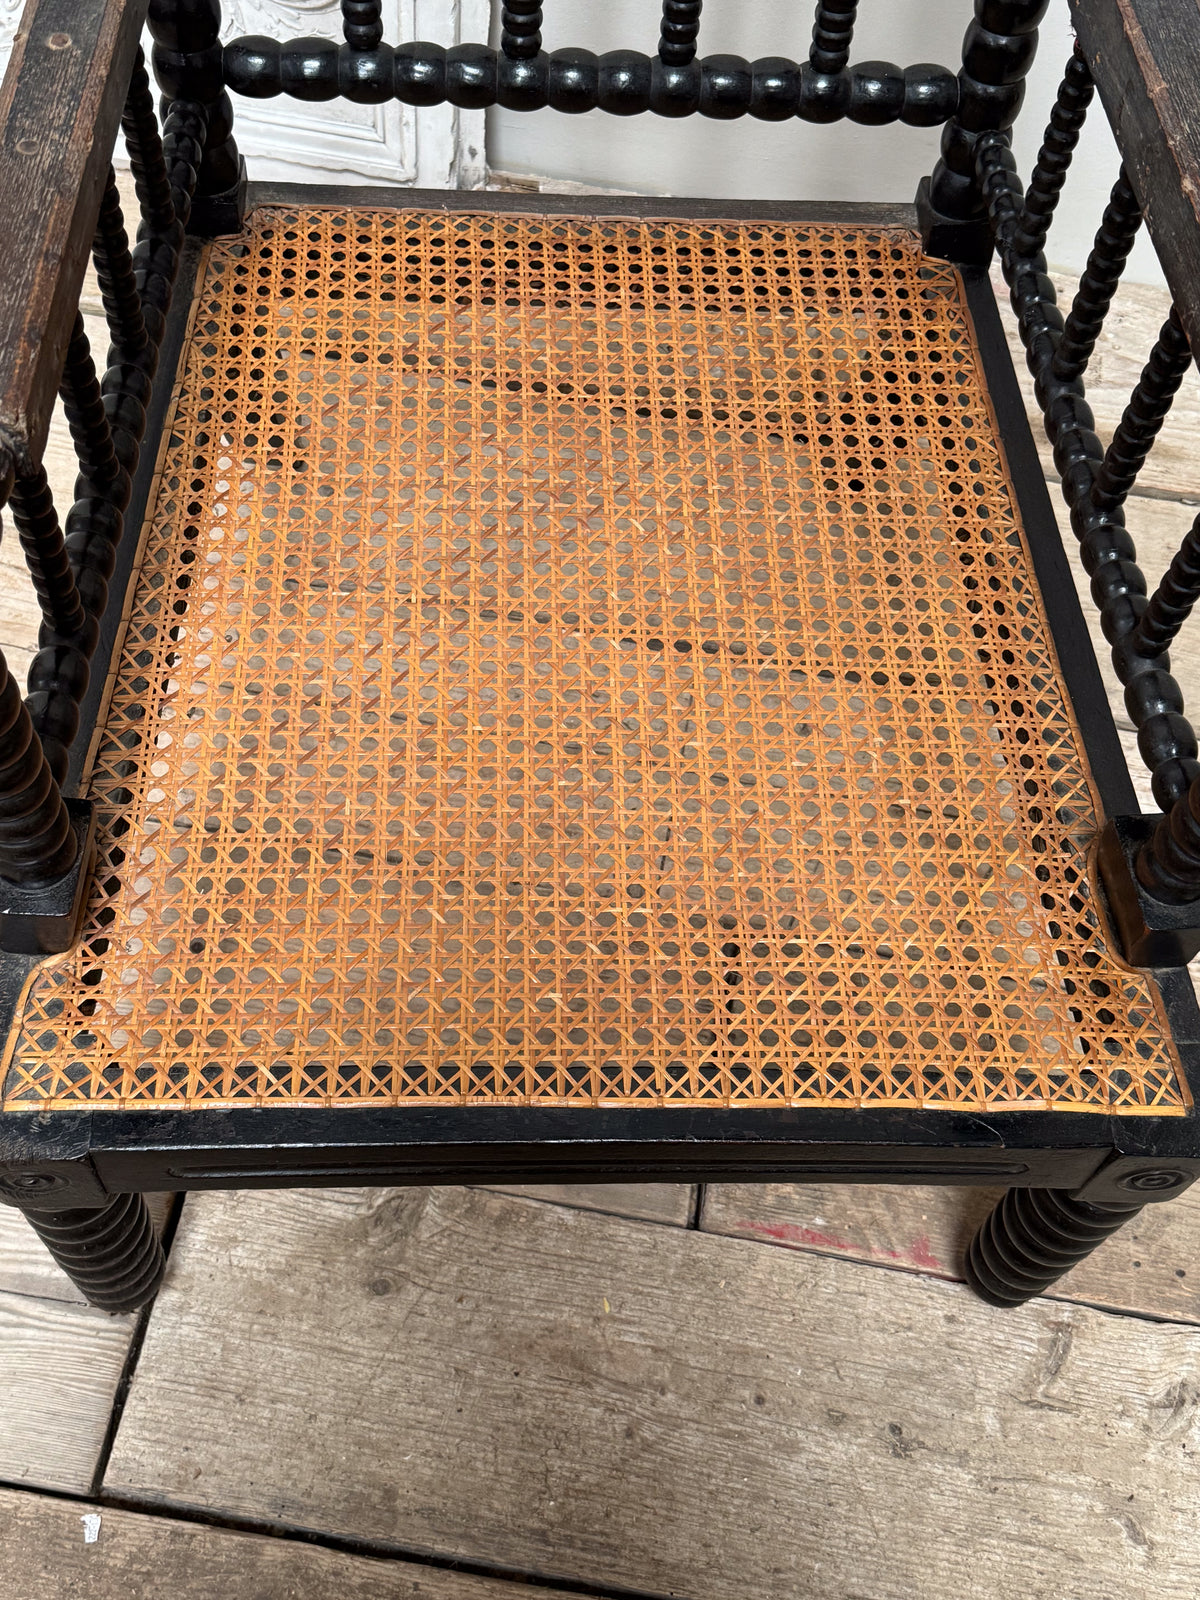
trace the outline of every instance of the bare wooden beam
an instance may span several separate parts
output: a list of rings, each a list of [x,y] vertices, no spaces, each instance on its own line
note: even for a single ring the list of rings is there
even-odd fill
[[[1193,351],[1200,350],[1200,9],[1195,0],[1070,0],[1072,19],[1139,200]]]
[[[125,92],[148,0],[28,0],[0,95],[0,428],[37,457],[43,448],[88,257]]]

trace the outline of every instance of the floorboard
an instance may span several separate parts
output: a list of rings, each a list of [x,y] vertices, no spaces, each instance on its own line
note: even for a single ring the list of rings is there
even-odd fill
[[[544,1202],[577,1207],[676,1226],[687,1226],[695,1204],[695,1186],[656,1183],[644,1184],[582,1184],[489,1186],[492,1192],[536,1199]]]
[[[707,1187],[700,1224],[705,1231],[958,1280],[965,1247],[1002,1190],[841,1185],[730,1184]],[[1200,1324],[1200,1191],[1193,1189],[1170,1203],[1150,1206],[1055,1286],[1050,1296],[1163,1320]]]
[[[793,1600],[800,1595],[902,1600],[1092,1600],[1193,1600],[1200,1585],[1200,1529],[1194,1516],[1200,1333],[1043,1300],[1011,1313],[992,1311],[956,1285],[760,1245],[470,1190],[208,1195],[186,1205],[168,1285],[155,1308],[106,1483],[121,1498],[269,1520],[611,1588],[705,1600]]]
[[[561,1594],[511,1581],[497,1581],[406,1563],[345,1554],[295,1541],[225,1530],[75,1501],[71,1502],[0,1490],[0,1592],[9,1600],[179,1600],[461,1600],[566,1600]]]
[[[91,1489],[135,1325],[133,1316],[113,1316],[90,1307],[0,1292],[0,1481],[82,1493]],[[20,1590],[0,1590],[7,1599],[20,1600]]]

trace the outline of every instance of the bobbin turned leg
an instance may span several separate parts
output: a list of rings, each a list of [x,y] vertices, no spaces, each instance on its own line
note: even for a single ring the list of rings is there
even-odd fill
[[[966,1280],[979,1296],[995,1306],[1010,1307],[1018,1305],[1043,1292],[1142,1209],[1140,1205],[1099,1204],[1075,1199],[1066,1190],[1009,1188],[972,1239],[966,1258]]]
[[[50,1211],[21,1206],[25,1216],[61,1268],[92,1305],[111,1312],[129,1312],[149,1301],[158,1289],[165,1267],[165,1257],[144,1197],[140,1194],[116,1195],[102,1208],[75,1208]]]

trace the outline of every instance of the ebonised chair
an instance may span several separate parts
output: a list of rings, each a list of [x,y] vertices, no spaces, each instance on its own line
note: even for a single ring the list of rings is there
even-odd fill
[[[1078,34],[1027,190],[1008,143],[1046,0],[976,0],[958,69],[849,62],[855,4],[820,0],[806,61],[697,55],[701,0],[663,0],[653,52],[542,51],[537,4],[504,5],[499,48],[385,44],[376,0],[342,0],[345,42],[220,38],[218,0],[29,0],[0,103],[0,478],[45,617],[24,700],[0,660],[0,1185],[94,1304],[129,1309],[153,1295],[164,1265],[143,1192],[254,1185],[732,1177],[1009,1185],[969,1252],[969,1281],[999,1306],[1037,1294],[1146,1203],[1176,1195],[1200,1173],[1199,1018],[1184,964],[1200,947],[1200,760],[1167,653],[1200,590],[1197,528],[1152,593],[1138,567],[1125,502],[1200,335],[1200,131],[1186,119],[1200,54],[1200,19],[1163,0],[1073,0]],[[230,94],[685,116],[942,126],[941,159],[910,208],[246,187]],[[1006,275],[1082,556],[1162,814],[1140,816],[1051,512],[985,273],[994,250]],[[1176,303],[1106,450],[1084,398],[1085,369],[1144,215]],[[1042,251],[1094,87],[1124,154],[1075,303],[1061,316]],[[77,498],[60,524],[40,462],[57,393],[78,450]],[[112,345],[98,377],[77,308],[89,250],[98,270]],[[122,126],[142,211],[131,248],[109,163]],[[148,14],[161,124],[138,42]]]

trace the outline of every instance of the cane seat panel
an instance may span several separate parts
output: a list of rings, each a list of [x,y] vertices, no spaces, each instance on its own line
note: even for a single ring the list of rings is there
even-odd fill
[[[1056,661],[956,276],[901,229],[342,209],[257,209],[243,235],[208,247],[135,589],[89,783],[100,814],[100,853],[82,945],[34,974],[9,1046],[5,1107],[487,1103],[1014,1108],[1183,1113],[1188,1097],[1155,983],[1111,955],[1088,881],[1098,813],[1082,744]]]

